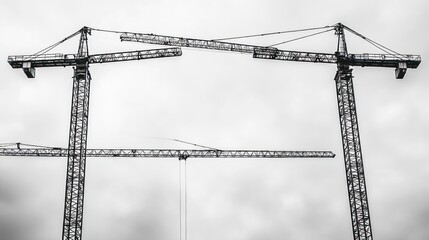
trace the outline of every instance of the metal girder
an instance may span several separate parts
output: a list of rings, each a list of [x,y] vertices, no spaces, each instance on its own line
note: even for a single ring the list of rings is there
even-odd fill
[[[397,68],[400,63],[406,63],[406,68],[417,68],[421,61],[421,56],[417,55],[413,55],[407,54],[408,55],[403,55],[373,54],[365,53],[363,54],[348,54],[344,56],[340,55],[337,55],[337,62],[344,65],[354,66],[369,67],[378,67]]]
[[[184,149],[86,149],[86,157],[127,157],[150,158],[332,158],[336,155],[330,151],[281,151],[259,150],[224,150],[210,149],[206,150]],[[0,148],[0,156],[17,156],[40,157],[65,157],[68,153],[67,149],[63,148]]]
[[[105,63],[110,62],[127,61],[138,60],[156,58],[168,57],[181,56],[182,52],[180,48],[165,48],[163,49],[157,49],[145,50],[125,52],[121,52],[106,54],[101,54],[91,55],[89,58],[89,64],[98,63]]]
[[[325,63],[336,63],[337,59],[334,54],[320,53],[305,52],[289,51],[285,51],[272,48],[259,48],[254,50],[253,57],[255,58],[270,59],[274,60],[297,61],[304,62]]]
[[[291,61],[323,63],[330,63],[335,64],[339,63],[345,65],[367,67],[380,67],[397,68],[400,63],[406,63],[406,67],[411,68],[417,68],[421,61],[421,57],[418,55],[397,55],[375,54],[342,54],[338,53],[334,54],[305,52],[286,51],[270,48],[255,48],[253,56],[254,58]]]
[[[253,53],[254,48],[259,47],[257,46],[242,44],[238,44],[225,42],[212,40],[207,40],[187,38],[167,36],[151,34],[129,33],[123,33],[120,37],[121,41],[129,41],[146,43],[151,44],[167,45],[172,46],[188,47],[209,49],[229,51],[245,53]]]
[[[24,63],[30,63],[32,67],[36,68],[41,67],[48,67],[63,66],[61,67],[70,66],[75,66],[77,63],[77,56],[74,54],[62,54],[59,53],[55,54],[43,54],[35,56],[33,55],[24,55],[8,56],[8,63],[14,68],[23,68]],[[84,59],[81,60],[84,61]]]
[[[382,54],[339,54],[338,52],[333,54],[327,53],[306,52],[296,51],[280,50],[276,48],[243,44],[218,41],[168,36],[163,35],[136,33],[123,33],[120,37],[121,41],[128,41],[152,44],[175,46],[207,49],[245,53],[252,53],[254,58],[271,59],[278,60],[323,63],[328,63],[335,64],[339,63],[351,66],[362,66],[383,67],[396,68],[400,62],[405,62],[408,68],[417,68],[421,61],[420,55]]]

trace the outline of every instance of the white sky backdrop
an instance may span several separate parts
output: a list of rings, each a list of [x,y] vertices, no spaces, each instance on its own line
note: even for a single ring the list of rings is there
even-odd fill
[[[335,65],[254,60],[250,55],[187,49],[183,49],[183,57],[94,65],[90,68],[92,77],[88,148],[187,148],[192,147],[156,138],[174,138],[222,149],[331,150],[337,154],[336,159],[252,160],[189,159],[188,164],[188,240],[296,239],[352,239],[334,81]],[[8,55],[31,54],[62,39],[86,25],[95,28],[152,33],[208,39],[331,25],[341,22],[372,39],[402,53],[420,54],[423,60],[418,70],[409,70],[404,80],[395,80],[393,69],[355,68],[355,89],[373,228],[375,239],[429,239],[429,152],[428,69],[425,62],[429,57],[428,2],[423,0],[361,1],[238,1],[234,0],[206,1],[3,1],[0,5],[0,60],[0,142],[18,142],[67,147],[70,110],[72,68],[37,69],[36,79],[27,79],[21,70],[12,69],[6,61]],[[179,212],[178,161],[170,159],[88,159],[83,239],[126,240],[144,239],[170,240],[179,238]],[[56,240],[61,238],[66,159],[16,158],[0,158],[0,240]],[[98,53],[158,47],[134,43],[120,43],[119,36],[94,32],[89,41],[90,53]],[[279,47],[283,49],[334,53],[337,39],[331,32],[321,36]],[[359,53],[380,51],[346,32],[350,52]],[[79,42],[77,38],[52,52],[75,53]],[[271,44],[290,39],[294,36],[285,35],[246,43]]]

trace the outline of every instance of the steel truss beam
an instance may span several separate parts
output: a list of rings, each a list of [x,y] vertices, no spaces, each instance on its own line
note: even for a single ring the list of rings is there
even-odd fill
[[[74,71],[70,127],[68,149],[65,199],[62,240],[78,240],[82,239],[83,213],[85,179],[86,161],[87,135],[89,108],[90,85],[91,77],[89,71],[89,64],[87,60],[77,65]],[[84,59],[88,57],[88,47],[87,40],[88,28],[83,28],[81,34],[80,42],[78,52],[78,57]]]
[[[337,73],[335,77],[338,106],[343,148],[347,185],[354,240],[372,240],[372,233],[369,209],[363,164],[362,153],[359,134],[356,106],[352,78],[352,70],[347,66],[339,65]]]
[[[121,41],[141,42],[142,43],[163,45],[218,50],[253,54],[254,58],[270,59],[279,60],[304,62],[327,63],[335,64],[339,63],[346,64],[350,66],[358,66],[387,67],[394,68],[398,67],[398,62],[406,63],[407,68],[417,68],[421,61],[420,55],[380,54],[337,54],[297,51],[281,50],[274,47],[268,47],[226,42],[219,41],[168,36],[152,34],[136,33],[123,33],[120,37]]]
[[[210,149],[206,150],[184,149],[86,149],[86,157],[128,157],[151,158],[179,158],[183,159],[190,158],[332,158],[336,155],[330,151],[282,151],[256,150],[224,150]],[[0,156],[17,156],[40,157],[65,157],[68,153],[67,149],[61,148],[0,148]]]
[[[25,63],[30,63],[31,67],[36,68],[42,67],[71,66],[76,66],[79,62],[83,62],[87,61],[91,64],[96,63],[102,63],[123,61],[127,61],[147,59],[164,57],[168,57],[181,56],[182,52],[180,48],[165,48],[161,49],[141,50],[125,52],[121,52],[102,54],[97,54],[86,57],[81,58],[74,54],[44,54],[35,56],[33,55],[25,55],[9,56],[8,61],[12,68],[22,68]]]

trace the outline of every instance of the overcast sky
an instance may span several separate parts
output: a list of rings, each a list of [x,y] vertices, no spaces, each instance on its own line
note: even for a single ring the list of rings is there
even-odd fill
[[[88,148],[195,148],[164,139],[179,139],[221,149],[324,150],[333,150],[338,156],[333,159],[248,160],[244,159],[191,159],[187,160],[188,184],[188,240],[326,239],[335,240],[353,239],[349,210],[334,81],[336,65],[273,61],[252,59],[251,55],[189,49],[183,49],[182,57],[95,65],[90,68],[92,76]],[[394,69],[354,68],[354,79],[358,115],[374,239],[399,239],[416,240],[429,239],[429,147],[429,85],[426,61],[429,57],[428,0],[357,1],[248,1],[242,0],[194,1],[148,1],[144,0],[100,1],[79,0],[73,1],[23,0],[19,1],[3,1],[0,6],[0,73],[0,142],[19,142],[52,146],[67,147],[73,72],[71,68],[36,69],[36,78],[28,80],[22,70],[12,69],[7,62],[8,55],[32,54],[64,38],[85,26],[96,28],[208,39],[326,26],[341,22],[360,33],[398,52],[422,55],[422,63],[418,69],[408,71],[403,80],[395,80]],[[83,232],[83,239],[126,240],[144,239],[159,240],[179,240],[179,161],[171,159],[88,159]],[[66,159],[1,157],[0,162],[0,240],[57,240],[61,238],[64,197]],[[121,43],[118,35],[93,32],[89,40],[90,54],[153,48],[159,47],[135,43]],[[336,35],[329,33],[278,47],[283,49],[334,53],[336,46]],[[381,53],[377,48],[346,32],[349,53]],[[292,39],[298,35],[281,35],[274,38],[250,39],[243,43],[268,45]],[[76,53],[78,38],[74,38],[51,52]]]

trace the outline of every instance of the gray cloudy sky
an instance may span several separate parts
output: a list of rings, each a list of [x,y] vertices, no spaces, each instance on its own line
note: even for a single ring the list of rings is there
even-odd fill
[[[91,66],[92,84],[88,145],[93,148],[186,148],[191,147],[159,138],[176,138],[222,149],[331,150],[338,154],[335,159],[255,160],[188,159],[188,240],[309,239],[352,239],[334,82],[335,65],[256,60],[249,55],[187,49],[183,49],[183,57],[97,65]],[[0,56],[3,60],[0,65],[0,142],[19,142],[66,147],[70,112],[72,68],[37,69],[36,79],[27,79],[21,70],[12,69],[6,61],[8,55],[32,54],[62,39],[86,25],[95,28],[152,33],[210,39],[330,25],[341,22],[368,37],[401,53],[420,54],[423,60],[418,70],[409,70],[404,80],[395,80],[394,69],[354,68],[355,88],[373,228],[375,239],[429,240],[429,152],[428,69],[425,62],[429,57],[428,0],[359,1],[247,1],[241,0],[195,1],[93,1],[84,0],[69,1],[18,1],[3,1],[0,6]],[[179,239],[179,213],[178,160],[164,159],[88,159],[83,239],[126,240],[142,239],[163,240]],[[61,237],[66,159],[0,158],[0,240],[57,240]],[[133,43],[121,43],[117,35],[94,32],[89,40],[91,53],[132,50],[157,47]],[[280,46],[281,49],[325,52],[334,52],[336,45],[335,35],[331,32],[320,36]],[[365,42],[348,34],[349,51],[359,53],[380,51]],[[271,44],[287,40],[297,36],[282,35],[271,38],[250,40],[246,43]],[[76,37],[52,52],[76,53],[78,41]]]

